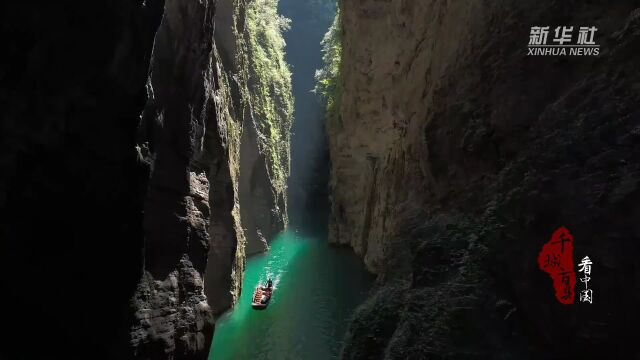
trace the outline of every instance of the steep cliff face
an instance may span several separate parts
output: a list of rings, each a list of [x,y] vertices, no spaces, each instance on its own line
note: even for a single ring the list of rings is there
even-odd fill
[[[233,248],[233,261],[225,265],[242,275],[242,244],[237,201],[237,162],[241,125],[235,123],[225,110],[225,95],[213,39],[214,2],[167,0],[162,22],[156,35],[147,86],[148,101],[142,116],[138,149],[141,162],[149,166],[150,176],[144,208],[144,273],[133,300],[135,311],[131,340],[134,354],[140,358],[162,358],[169,354],[176,358],[206,358],[213,333],[213,315],[204,292],[204,278],[209,248]],[[232,276],[227,276],[226,283],[232,282]]]
[[[290,71],[284,59],[284,43],[281,33],[287,27],[288,21],[277,14],[277,0],[221,0],[216,18],[220,25],[215,31],[225,69],[225,73],[231,87],[233,103],[230,111],[233,117],[242,122],[243,126],[240,154],[240,172],[239,195],[242,223],[247,241],[247,254],[263,251],[268,247],[267,241],[284,228],[288,222],[286,184],[290,169],[290,134],[293,112],[293,103]]]
[[[139,154],[152,171],[145,206],[145,272],[134,299],[135,319],[132,331],[132,342],[135,354],[143,358],[158,358],[169,352],[179,358],[204,358],[208,353],[212,335],[213,315],[220,314],[233,305],[239,296],[246,253],[265,250],[267,240],[284,228],[287,219],[285,182],[288,175],[290,104],[283,102],[291,97],[289,73],[283,60],[280,28],[273,29],[258,16],[276,15],[275,1],[251,2],[223,1],[219,3],[167,0],[164,17],[156,36],[147,89],[149,100],[142,118]],[[255,68],[266,67],[265,71],[271,71],[272,62],[277,65],[282,77],[260,77]],[[236,60],[223,62],[217,52],[216,37],[225,56]],[[257,13],[271,8],[273,14]],[[256,54],[251,52],[266,50],[271,52]],[[219,21],[214,35],[215,18]]]
[[[241,205],[270,214],[247,233],[254,238],[261,232],[267,238],[286,225],[285,184],[288,173],[288,135],[262,129],[269,119],[256,116],[252,128],[237,109],[249,108],[247,96],[237,92],[231,70],[225,71],[214,41],[216,1],[183,0],[149,1],[116,1],[105,4],[42,4],[34,8],[25,4],[2,4],[2,35],[8,51],[1,70],[0,96],[4,104],[0,135],[0,261],[4,274],[21,274],[1,277],[7,313],[4,322],[14,330],[1,338],[0,358],[81,358],[206,359],[213,331],[213,316],[232,305],[239,293],[245,258],[245,233],[241,219]],[[282,86],[244,81],[274,109],[280,97],[291,100],[286,76]],[[249,195],[241,200],[242,148],[262,161],[250,160]],[[278,131],[288,132],[287,106],[274,122]],[[232,2],[233,14],[244,14],[254,2]],[[277,64],[288,74],[280,53],[272,52],[262,57]],[[268,27],[261,23],[245,32],[252,36]],[[255,66],[254,55],[245,55],[246,67]],[[242,140],[254,130],[256,139]],[[279,31],[271,37],[281,40]],[[221,27],[232,25],[222,20]]]
[[[242,128],[233,168],[235,172],[235,201],[240,206],[233,211],[241,220],[241,228],[243,233],[242,246],[233,242],[215,242],[210,249],[205,278],[205,292],[215,314],[220,314],[233,305],[239,296],[243,263],[246,255],[266,250],[268,241],[286,226],[288,218],[286,204],[286,180],[289,174],[289,156],[290,130],[292,118],[292,99],[289,69],[283,58],[284,51],[279,18],[276,12],[277,0],[251,1],[219,0],[217,4],[215,37],[222,67],[221,81],[225,84],[224,109],[229,117]]]
[[[0,97],[3,107],[0,117],[0,258],[3,322],[7,330],[0,338],[0,359],[45,358],[84,358],[118,357],[127,348],[128,303],[140,277],[142,241],[142,211],[146,175],[137,163],[135,149],[138,120],[146,98],[145,85],[154,35],[162,16],[163,1],[123,1],[94,3],[8,2],[0,4],[1,36],[4,49],[0,69]]]
[[[638,319],[637,253],[640,230],[637,224],[640,174],[638,85],[640,78],[634,68],[640,46],[640,11],[633,2],[597,3],[542,1],[459,2],[394,0],[342,2],[339,36],[343,44],[337,96],[329,103],[337,106],[327,125],[331,155],[332,241],[352,246],[379,277],[383,288],[356,313],[343,354],[344,358],[417,358],[472,357],[484,358],[499,351],[505,358],[533,353],[533,357],[601,356],[637,353],[624,325]],[[549,279],[536,266],[537,253],[557,227],[565,224],[575,236],[575,259],[588,255],[599,265],[598,283],[591,282],[600,298],[592,304],[561,305],[555,300]],[[597,26],[600,57],[526,57],[530,26]]]

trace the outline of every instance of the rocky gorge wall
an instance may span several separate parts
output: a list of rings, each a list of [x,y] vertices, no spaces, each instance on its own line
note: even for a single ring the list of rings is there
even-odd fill
[[[270,7],[277,22],[276,1],[250,1],[188,2],[175,0],[166,2],[164,18],[156,35],[147,90],[149,100],[143,114],[138,148],[143,162],[150,166],[151,176],[145,207],[145,272],[134,299],[135,317],[132,333],[133,352],[143,358],[158,358],[168,353],[189,358],[203,358],[208,354],[213,331],[213,316],[221,314],[235,304],[240,293],[246,255],[266,250],[267,241],[286,226],[286,182],[289,160],[289,131],[292,115],[281,99],[291,99],[290,75],[283,57],[283,44],[279,28],[273,29],[270,22],[256,21],[257,11]],[[252,69],[271,65],[276,62],[282,76],[264,79]],[[260,106],[282,110],[259,112]],[[259,56],[254,53],[271,51]]]
[[[327,129],[331,159],[331,241],[351,246],[379,278],[380,288],[357,312],[348,333],[342,358],[356,359],[455,358],[578,358],[639,356],[625,325],[638,320],[638,269],[636,260],[640,230],[635,219],[639,214],[640,154],[638,150],[640,120],[637,64],[640,45],[640,11],[636,2],[518,1],[364,1],[341,1],[339,23],[327,55],[334,70]],[[594,288],[601,298],[590,304],[560,305],[554,297],[549,278],[537,268],[536,258],[541,247],[561,224],[574,234],[576,262],[587,254],[600,268]],[[601,52],[599,57],[527,57],[526,50],[531,26],[596,26]],[[331,49],[338,49],[342,55],[331,61]]]
[[[2,28],[0,35],[5,48],[0,68],[0,96],[3,106],[0,122],[0,266],[5,276],[1,277],[4,335],[0,337],[0,359],[120,357],[127,347],[129,302],[139,280],[142,267],[143,217],[142,210],[146,177],[136,158],[136,131],[146,99],[145,85],[154,38],[163,13],[164,1],[127,1],[94,3],[6,2],[1,5]]]
[[[213,38],[215,2],[166,0],[163,18],[155,38],[147,90],[148,101],[143,113],[137,148],[141,163],[149,167],[150,177],[144,207],[144,272],[133,300],[135,315],[131,334],[134,356],[141,358],[161,358],[169,354],[179,358],[205,358],[210,346],[213,330],[213,315],[205,294],[207,257],[210,247],[231,247],[233,262],[226,265],[237,273],[237,278],[227,277],[227,283],[240,281],[244,258],[236,192],[238,151],[241,128],[225,111],[225,94]]]
[[[220,53],[221,77],[226,85],[225,107],[227,113],[242,129],[236,150],[235,171],[240,173],[235,182],[235,200],[239,205],[240,226],[244,235],[242,247],[221,242],[211,246],[205,277],[206,281],[205,291],[216,316],[225,311],[236,301],[240,291],[242,269],[235,266],[247,256],[266,250],[271,239],[287,225],[288,219],[286,203],[287,196],[286,181],[289,175],[290,129],[293,116],[290,71],[284,60],[284,45],[279,25],[280,17],[276,14],[277,1],[271,0],[253,1],[219,0],[215,17],[216,27],[214,35]],[[244,249],[241,255],[237,249]],[[230,284],[229,277],[235,279]]]
[[[288,167],[290,112],[275,118],[255,113],[250,124],[242,111],[251,104],[248,93],[237,92],[236,75],[219,56],[215,32],[219,30],[216,1],[168,0],[138,2],[118,1],[100,5],[48,4],[35,8],[26,4],[2,5],[3,36],[9,52],[2,69],[1,97],[7,105],[3,114],[0,135],[0,205],[1,267],[7,274],[19,269],[21,274],[2,278],[5,307],[24,311],[10,311],[5,321],[14,330],[2,339],[1,358],[84,358],[203,359],[208,356],[215,316],[232,306],[239,294],[245,258],[246,239],[268,238],[286,226],[286,182]],[[276,95],[291,99],[289,79],[282,76],[280,84],[266,84],[247,77],[242,84],[269,102]],[[242,219],[243,206],[269,215],[254,220],[257,226],[247,228]],[[271,51],[259,60],[279,62],[284,75],[289,74],[279,51]],[[243,14],[254,2],[232,2],[233,13]],[[268,28],[260,22],[246,32],[250,35]],[[245,55],[246,67],[256,66],[255,56]],[[284,134],[259,130],[272,125]],[[267,40],[255,44],[257,50],[271,45]],[[240,194],[249,178],[249,196]],[[281,41],[280,28],[270,38]],[[12,16],[16,13],[29,14],[25,20]],[[43,327],[48,335],[32,333]],[[256,139],[247,139],[257,129]]]
[[[231,109],[233,116],[242,121],[243,130],[240,153],[240,170],[243,175],[240,179],[239,188],[240,202],[246,205],[241,207],[242,225],[246,232],[248,255],[263,251],[268,247],[267,242],[288,224],[286,183],[290,172],[290,134],[293,117],[293,101],[290,70],[284,59],[284,43],[281,32],[287,28],[289,21],[277,13],[277,0],[219,0],[216,18],[218,23],[224,25],[218,27],[215,36],[218,42],[222,61],[232,94],[233,103]]]

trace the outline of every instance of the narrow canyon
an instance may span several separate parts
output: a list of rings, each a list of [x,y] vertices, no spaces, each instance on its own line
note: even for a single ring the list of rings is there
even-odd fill
[[[0,340],[0,359],[205,359],[216,354],[249,354],[255,338],[232,337],[230,321],[240,319],[269,337],[271,328],[283,341],[264,345],[272,358],[413,359],[638,358],[633,327],[640,319],[640,224],[640,5],[639,1],[468,0],[115,0],[108,2],[5,2],[0,7],[4,51],[0,69],[0,283],[4,330]],[[594,303],[561,304],[555,297],[549,276],[538,267],[538,254],[557,228],[571,231],[574,262],[588,256],[593,262]],[[565,26],[597,28],[598,56],[527,56],[531,28]],[[268,267],[275,268],[281,298],[257,320],[249,318],[247,298]],[[297,321],[296,327],[275,328],[266,321]],[[313,294],[318,308],[309,307],[306,294]]]

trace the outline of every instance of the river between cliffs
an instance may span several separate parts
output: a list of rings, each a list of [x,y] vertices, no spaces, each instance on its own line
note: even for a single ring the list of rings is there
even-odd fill
[[[214,338],[209,359],[221,360],[264,359],[332,359],[338,356],[349,319],[355,308],[364,300],[371,283],[371,276],[365,271],[360,259],[347,249],[328,246],[325,239],[304,235],[294,230],[288,230],[279,235],[271,244],[270,250],[266,253],[251,257],[247,261],[242,294],[236,307],[217,320]],[[252,292],[257,283],[265,283],[269,276],[274,280],[275,292],[268,308],[262,311],[251,309]]]
[[[284,33],[286,44],[286,60],[291,66],[293,91],[295,99],[295,118],[292,130],[291,153],[291,174],[288,187],[290,228],[271,241],[269,251],[247,259],[241,296],[235,307],[217,320],[209,359],[218,360],[298,359],[325,360],[338,357],[350,317],[357,306],[364,301],[372,282],[372,276],[366,272],[363,262],[349,249],[330,246],[327,241],[327,223],[329,208],[327,189],[328,173],[328,155],[324,129],[324,105],[313,92],[315,70],[323,67],[320,42],[335,16],[335,0],[279,0],[278,12],[292,20],[291,29]],[[261,311],[251,309],[251,297],[257,284],[265,282],[270,277],[274,280],[275,292],[268,308]]]

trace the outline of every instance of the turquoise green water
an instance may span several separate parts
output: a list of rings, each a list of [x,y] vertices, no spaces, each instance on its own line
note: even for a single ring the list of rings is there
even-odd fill
[[[236,307],[218,319],[209,359],[221,360],[264,359],[332,359],[338,356],[348,319],[357,305],[363,301],[371,284],[371,277],[365,271],[361,262],[350,250],[328,246],[326,240],[302,235],[290,230],[281,234],[273,241],[269,252],[248,259],[243,284],[243,291]],[[260,311],[251,309],[252,291],[258,283],[265,283],[269,276],[274,280],[275,290],[268,309]]]

